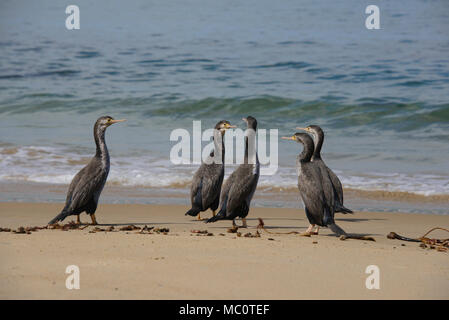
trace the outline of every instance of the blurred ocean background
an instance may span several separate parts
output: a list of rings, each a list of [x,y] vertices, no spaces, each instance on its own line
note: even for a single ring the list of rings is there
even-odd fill
[[[219,120],[226,119],[244,129],[243,116],[252,115],[258,119],[259,128],[278,129],[280,135],[293,134],[295,126],[321,125],[326,133],[323,156],[328,165],[340,176],[348,195],[347,206],[357,210],[390,210],[446,214],[449,201],[449,3],[445,0],[373,1],[350,0],[346,1],[143,1],[41,1],[3,0],[0,4],[0,201],[64,201],[66,188],[72,177],[94,154],[92,126],[98,116],[108,115],[129,120],[108,129],[107,140],[112,160],[111,170],[103,201],[151,203],[158,202],[188,203],[188,187],[196,165],[173,165],[169,160],[170,149],[176,143],[169,140],[171,131],[179,127],[192,131],[192,120],[202,120],[203,129],[211,127]],[[295,156],[300,152],[300,145],[279,141],[279,169],[275,176],[261,176],[255,205],[276,206],[300,206],[296,192]],[[81,29],[69,31],[65,27],[65,7],[71,4],[79,5]],[[381,30],[366,30],[365,7],[376,3],[380,8]]]

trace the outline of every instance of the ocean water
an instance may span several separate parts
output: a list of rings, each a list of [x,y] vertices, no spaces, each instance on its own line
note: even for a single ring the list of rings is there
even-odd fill
[[[68,31],[65,27],[65,3],[57,1],[1,1],[0,6],[0,183],[67,184],[94,152],[92,127],[97,117],[105,114],[129,120],[108,129],[107,140],[112,160],[109,185],[124,187],[186,191],[197,165],[173,165],[168,158],[174,143],[169,139],[171,131],[177,128],[192,130],[192,121],[201,119],[203,130],[212,127],[218,120],[226,119],[243,128],[242,116],[252,115],[258,119],[260,129],[279,129],[279,135],[291,135],[297,126],[319,124],[326,132],[323,156],[328,165],[338,174],[346,189],[402,195],[406,193],[419,196],[449,199],[449,1],[380,1],[381,30],[365,29],[365,8],[371,1],[232,1],[224,3],[209,1],[139,1],[79,1],[81,30]],[[275,175],[261,177],[259,191],[277,193],[296,189],[295,157],[301,150],[299,145],[279,140],[279,169]],[[445,208],[429,203],[419,211],[446,213]],[[10,193],[3,192],[0,200],[11,201]],[[52,200],[48,193],[41,193],[39,200]],[[394,206],[384,202],[383,209],[390,209]],[[406,211],[414,211],[411,204]]]

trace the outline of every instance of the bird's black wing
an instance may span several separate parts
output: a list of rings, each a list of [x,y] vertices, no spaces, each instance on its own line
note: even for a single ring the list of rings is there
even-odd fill
[[[72,202],[75,190],[80,181],[85,174],[88,169],[87,166],[86,166],[77,173],[72,180],[69,186],[68,192],[67,193],[65,205],[61,212],[48,223],[50,225],[58,222],[63,220],[68,216],[73,214],[77,214],[83,211],[79,208],[75,208],[72,206]]]
[[[95,164],[93,159],[86,167],[83,172],[80,176],[77,183],[74,187],[72,192],[70,205],[68,207],[68,212],[74,212],[84,208],[93,201],[96,203],[106,181],[107,173],[100,166]]]
[[[338,177],[331,169],[326,166],[327,171],[330,179],[335,190],[336,195],[337,197],[336,201],[338,201],[340,205],[343,205],[343,190],[342,185]]]
[[[324,197],[324,210],[323,225],[334,224],[334,217],[336,205],[335,196],[335,190],[331,179],[327,171],[320,171]]]
[[[351,213],[353,213],[353,211],[349,209],[344,206],[343,188],[341,182],[338,177],[331,169],[326,166],[326,169],[331,180],[334,188],[335,206],[335,212],[340,212],[344,214]]]
[[[325,209],[325,202],[326,204],[325,196],[321,179],[321,175],[318,167],[314,166],[313,163],[309,163],[309,165],[304,165],[301,169],[300,175],[298,177],[298,186],[306,211],[307,216],[311,224],[317,224],[323,227],[323,221]]]
[[[191,192],[190,192],[192,208],[196,208],[197,209],[202,210],[202,190],[203,180],[202,178],[204,170],[204,164],[200,166],[200,167],[195,173],[193,179],[192,178]]]
[[[221,189],[220,196],[220,210],[218,215],[216,216],[226,216],[227,206],[229,194],[231,188],[235,180],[236,174],[235,176],[236,171],[234,171],[226,180],[223,184]]]
[[[226,216],[231,219],[243,214],[245,217],[249,208],[250,202],[253,195],[258,182],[258,175],[253,174],[254,165],[243,164],[235,171],[236,175],[235,174],[236,178],[234,182],[230,187],[228,195],[226,210]],[[247,212],[240,212],[245,211]]]
[[[88,168],[87,169],[88,166],[87,165],[79,171],[74,177],[71,182],[67,193],[65,206],[64,210],[67,210],[70,206],[73,197],[74,191],[80,180],[85,174]]]
[[[207,166],[202,179],[202,188],[201,192],[202,196],[202,205],[204,209],[209,208],[213,203],[220,195],[221,187],[223,182],[224,172],[224,167],[219,164],[211,164]]]

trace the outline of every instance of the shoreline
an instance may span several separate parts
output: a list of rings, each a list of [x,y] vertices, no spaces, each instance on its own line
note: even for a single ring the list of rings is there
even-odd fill
[[[5,258],[0,262],[0,298],[7,299],[250,299],[449,299],[449,279],[448,252],[420,248],[418,243],[387,239],[385,235],[392,231],[407,237],[419,237],[433,227],[449,227],[449,216],[440,215],[373,212],[357,212],[352,215],[336,214],[336,222],[348,233],[369,235],[375,238],[376,242],[355,240],[341,241],[326,228],[322,228],[319,236],[303,237],[293,234],[269,234],[262,230],[259,238],[244,238],[245,233],[255,234],[258,217],[263,218],[267,230],[274,232],[304,231],[308,224],[303,210],[283,208],[252,208],[248,217],[249,229],[240,229],[242,236],[226,232],[232,222],[224,220],[210,225],[183,215],[188,206],[175,205],[100,204],[96,214],[100,229],[114,226],[115,230],[128,225],[169,228],[168,234],[141,234],[137,231],[98,232],[92,233],[94,227],[90,226],[83,230],[40,230],[27,235],[0,231],[0,255]],[[22,203],[0,202],[0,227],[43,226],[60,211],[62,203]],[[67,290],[65,268],[73,263],[81,269],[81,290]],[[368,290],[365,286],[368,265],[377,265],[380,270],[380,290]],[[448,238],[447,233],[437,230],[431,237]],[[198,235],[191,230],[207,230],[214,236]],[[84,222],[91,220],[83,213],[80,218]],[[204,212],[203,218],[211,217],[211,212]],[[76,218],[68,217],[64,223]]]
[[[433,195],[427,196],[403,192],[370,191],[346,188],[344,190],[346,206],[356,211],[370,211],[416,213],[449,215],[449,195]],[[189,205],[189,187],[165,188],[155,188],[132,186],[118,186],[114,184],[107,183],[101,196],[100,203],[111,204],[125,203],[146,204],[162,204]],[[0,183],[0,201],[13,202],[33,203],[46,202],[52,203],[65,201],[68,185],[62,184],[49,184],[45,183],[8,181]],[[283,188],[268,188],[261,185],[256,191],[252,205],[256,207],[263,207],[302,208],[302,203],[299,199],[299,195],[296,186],[287,189]]]

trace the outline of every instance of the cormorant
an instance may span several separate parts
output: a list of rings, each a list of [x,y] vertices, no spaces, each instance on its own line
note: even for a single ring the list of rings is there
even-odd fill
[[[108,150],[105,141],[105,134],[106,128],[115,123],[121,122],[126,120],[115,120],[109,116],[104,116],[97,119],[93,130],[96,147],[96,154],[85,167],[78,172],[73,179],[69,187],[65,205],[62,211],[53,219],[48,224],[50,225],[62,221],[69,215],[77,215],[77,223],[81,223],[79,215],[84,211],[91,216],[92,224],[97,224],[95,213],[100,195],[106,182],[110,167],[110,160]]]
[[[324,132],[319,126],[315,125],[311,125],[305,128],[295,128],[309,132],[312,136],[314,144],[314,152],[312,157],[312,161],[318,164],[323,172],[327,171],[332,182],[335,194],[335,212],[340,212],[344,214],[353,213],[353,211],[343,206],[343,188],[341,183],[339,179],[335,173],[329,168],[326,165],[322,159],[320,154],[321,150],[324,140]]]
[[[298,188],[305,207],[305,212],[310,224],[304,235],[310,235],[315,225],[329,227],[332,231],[338,235],[346,235],[343,229],[336,225],[334,219],[335,195],[331,180],[327,171],[323,172],[318,164],[311,161],[314,150],[314,144],[312,139],[307,133],[295,133],[295,135],[288,137],[281,137],[284,139],[296,141],[303,144],[303,151],[297,156]]]
[[[220,193],[223,181],[224,173],[225,150],[223,138],[226,131],[230,128],[235,128],[227,120],[222,120],[216,124],[214,132],[214,151],[211,152],[207,161],[203,163],[194,175],[190,192],[192,208],[185,213],[185,215],[196,216],[198,215],[198,220],[201,220],[200,213],[209,209],[210,207],[215,217],[215,212],[219,205]],[[221,162],[214,161],[213,159],[221,160]]]
[[[260,172],[260,166],[256,150],[255,135],[257,128],[257,121],[253,116],[249,116],[243,119],[247,124],[247,129],[245,137],[245,146],[244,163],[239,166],[229,177],[224,184],[220,196],[220,211],[213,217],[206,221],[206,223],[214,222],[220,220],[232,220],[233,227],[235,224],[235,218],[240,217],[243,223],[242,227],[247,227],[246,218],[250,208],[250,203],[256,189]]]

